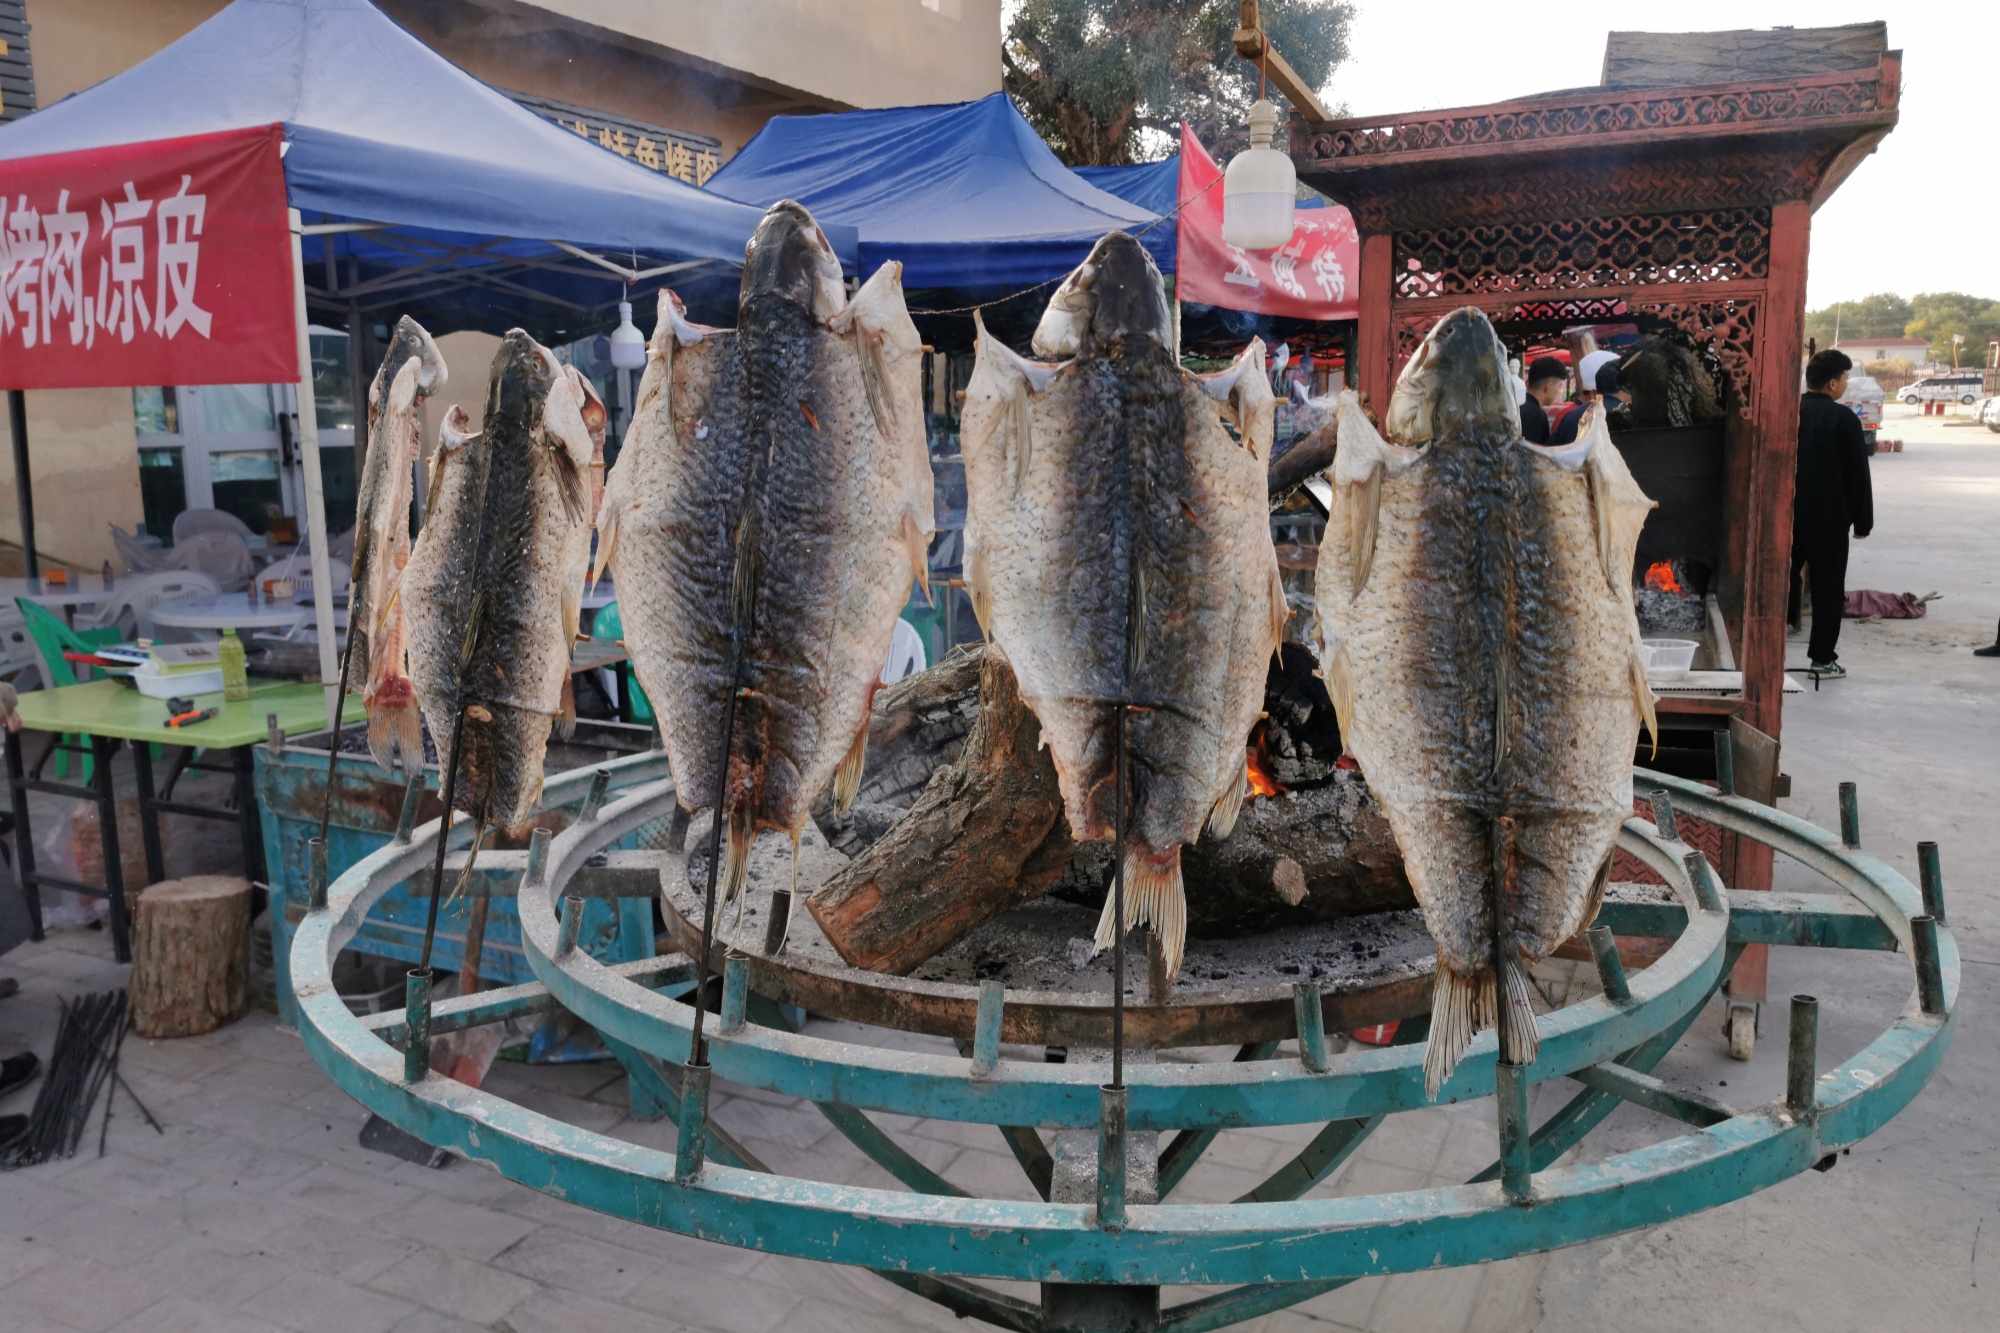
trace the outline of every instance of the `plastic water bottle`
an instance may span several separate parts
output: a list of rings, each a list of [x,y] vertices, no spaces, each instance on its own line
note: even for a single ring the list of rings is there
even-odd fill
[[[250,697],[247,677],[246,650],[232,628],[225,628],[218,649],[223,680],[225,700],[229,702],[247,701]]]

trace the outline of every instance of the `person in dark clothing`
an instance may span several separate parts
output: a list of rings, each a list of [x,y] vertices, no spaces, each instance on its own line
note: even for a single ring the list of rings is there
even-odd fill
[[[1788,618],[1796,625],[1801,611],[1801,570],[1809,570],[1813,621],[1808,649],[1809,668],[1821,679],[1845,676],[1836,651],[1843,612],[1850,529],[1855,540],[1865,539],[1872,529],[1873,513],[1868,451],[1859,417],[1838,401],[1845,392],[1851,359],[1831,348],[1812,357],[1806,368],[1807,391],[1801,397]]]
[[[1527,398],[1520,408],[1522,435],[1527,442],[1543,445],[1549,444],[1550,428],[1546,409],[1560,400],[1569,375],[1566,365],[1555,356],[1543,356],[1529,364],[1526,377]]]
[[[1630,400],[1631,394],[1621,387],[1617,354],[1606,351],[1588,353],[1580,362],[1578,374],[1579,384],[1578,400],[1571,411],[1553,425],[1548,443],[1558,448],[1573,443],[1592,404],[1600,404],[1607,414],[1621,410]]]

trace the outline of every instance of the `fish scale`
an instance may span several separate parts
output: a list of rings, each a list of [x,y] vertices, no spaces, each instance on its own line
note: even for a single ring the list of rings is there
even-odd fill
[[[1038,353],[1071,356],[1061,363],[1028,361],[980,330],[977,367],[968,386],[961,434],[967,481],[966,571],[974,606],[989,637],[1006,653],[1054,761],[1072,834],[1080,840],[1109,837],[1123,823],[1127,849],[1124,879],[1132,924],[1152,923],[1171,973],[1179,966],[1186,928],[1179,853],[1208,825],[1225,837],[1245,792],[1245,743],[1262,703],[1267,668],[1286,614],[1268,523],[1264,470],[1270,442],[1271,396],[1258,341],[1222,376],[1194,377],[1178,366],[1160,275],[1133,237],[1112,232],[1055,294],[1035,338]],[[1116,708],[1125,703],[1129,779],[1124,812],[1116,803]],[[1101,948],[1113,938],[1115,912],[1108,900],[1096,937]],[[1231,439],[1219,418],[1226,404],[1242,439]]]
[[[911,581],[924,578],[933,504],[922,404],[921,342],[903,304],[899,265],[885,265],[849,298],[825,238],[802,207],[782,202],[767,213],[747,253],[737,330],[688,324],[671,294],[662,292],[633,429],[607,482],[599,558],[616,576],[633,668],[656,707],[680,802],[691,811],[727,803],[729,838],[721,870],[725,902],[737,896],[752,838],[770,828],[797,839],[819,792],[832,782],[843,805],[859,776],[871,703]],[[718,763],[733,684],[736,688],[726,781],[718,787]]]
[[[581,412],[587,400],[549,351],[520,330],[511,330],[492,364],[483,430],[476,437],[463,434],[466,416],[455,407],[447,421],[434,474],[431,511],[403,575],[412,682],[444,764],[453,763],[450,739],[458,728],[456,806],[482,825],[513,829],[526,821],[539,800],[547,741],[563,704],[590,534],[589,477],[592,443]]]
[[[1590,920],[1602,895],[1613,839],[1630,812],[1632,750],[1653,706],[1640,664],[1630,576],[1639,530],[1652,503],[1635,484],[1596,412],[1576,446],[1552,451],[1522,442],[1503,352],[1484,316],[1468,308],[1442,320],[1400,379],[1387,419],[1416,449],[1382,440],[1351,393],[1341,396],[1334,496],[1315,579],[1327,680],[1346,738],[1393,830],[1439,955],[1426,1081],[1434,1097],[1477,1032],[1498,1026],[1501,1056],[1517,1064],[1533,1061],[1537,1039],[1525,972]]]

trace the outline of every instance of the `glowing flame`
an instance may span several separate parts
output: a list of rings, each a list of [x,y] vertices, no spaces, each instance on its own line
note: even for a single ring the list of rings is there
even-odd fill
[[[1253,733],[1251,743],[1246,749],[1246,767],[1252,798],[1278,794],[1286,789],[1270,774],[1266,752],[1264,727],[1261,721]]]
[[[1651,565],[1646,572],[1643,584],[1649,589],[1684,596],[1688,595],[1688,590],[1675,575],[1670,561],[1661,561]]]

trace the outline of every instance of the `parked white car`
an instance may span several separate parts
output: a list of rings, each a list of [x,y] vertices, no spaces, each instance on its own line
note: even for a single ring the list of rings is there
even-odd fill
[[[2000,395],[1981,399],[1975,410],[1975,421],[1985,425],[1990,430],[2000,434]]]
[[[1857,372],[1850,372],[1847,378],[1846,392],[1840,401],[1860,418],[1868,445],[1873,448],[1882,421],[1885,393],[1871,376]]]
[[[1924,377],[1903,388],[1898,395],[1899,401],[1908,404],[1931,402],[1956,402],[1970,406],[1984,396],[1983,373],[1978,370],[1942,372]]]

